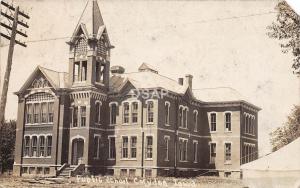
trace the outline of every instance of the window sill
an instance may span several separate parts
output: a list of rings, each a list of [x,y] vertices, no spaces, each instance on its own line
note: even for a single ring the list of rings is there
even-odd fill
[[[108,158],[107,160],[111,161],[115,161],[117,159],[113,158]]]
[[[146,159],[144,160],[146,161],[153,161],[153,158],[148,158]]]
[[[224,165],[232,165],[232,162],[230,161],[226,162],[225,161]]]
[[[131,124],[127,123],[123,123],[122,126],[129,126]]]
[[[179,128],[184,130],[188,130],[188,128],[186,127],[179,127]]]
[[[225,133],[232,133],[232,131],[226,131],[225,129]]]
[[[95,125],[101,126],[103,124],[95,122]]]
[[[100,82],[95,82],[96,85],[104,86],[104,83]]]
[[[53,126],[54,123],[52,122],[48,122],[50,123],[26,123],[25,126]]]
[[[154,122],[147,122],[146,125],[154,125]]]
[[[172,125],[168,124],[165,124],[165,126],[170,127]]]
[[[217,131],[210,131],[210,133],[214,133],[213,134],[217,133]]]
[[[137,158],[121,158],[120,161],[137,161]]]
[[[31,156],[33,157],[29,156],[23,156],[23,158],[28,159],[50,159],[51,157],[52,156],[43,157]]]
[[[186,161],[178,161],[181,162],[186,163],[190,161],[184,160]]]
[[[195,161],[193,163],[197,164],[199,162]]]
[[[169,159],[166,159],[163,161],[168,162],[169,162]]]
[[[87,126],[82,126],[84,127],[81,126],[79,127],[70,127],[70,129],[85,129],[86,127]]]

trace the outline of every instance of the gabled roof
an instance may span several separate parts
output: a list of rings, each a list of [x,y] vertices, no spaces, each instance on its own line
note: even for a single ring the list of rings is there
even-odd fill
[[[28,88],[29,88],[32,83],[34,80],[38,75],[40,73],[46,78],[54,89],[63,89],[68,87],[68,74],[64,72],[59,72],[49,69],[39,66],[36,67],[36,68],[26,81],[25,83],[17,93],[19,93],[23,92]]]
[[[146,63],[142,63],[142,65],[137,69],[140,71],[150,71],[156,73],[158,73],[158,70],[154,67],[151,65]]]
[[[175,93],[181,94],[184,95],[188,87],[178,84],[178,82],[174,80],[156,73],[149,71],[145,72],[137,72],[120,74],[116,74],[111,77],[110,87],[112,92],[115,92],[120,90],[126,83],[126,82],[130,82],[135,88],[140,89],[147,89],[162,88]]]

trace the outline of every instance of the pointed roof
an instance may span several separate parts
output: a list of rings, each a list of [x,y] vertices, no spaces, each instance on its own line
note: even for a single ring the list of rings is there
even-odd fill
[[[24,92],[32,83],[38,74],[41,73],[49,82],[54,89],[66,89],[68,86],[68,73],[63,72],[59,72],[52,70],[39,66],[36,67],[36,68],[26,81],[25,83],[17,93],[16,91],[16,94]]]
[[[142,65],[137,69],[142,72],[143,71],[150,71],[156,73],[158,73],[158,70],[154,67],[151,65],[146,63],[142,63]]]
[[[78,24],[76,28],[75,29],[73,36],[77,34],[77,33],[80,28],[82,29],[84,34],[87,35],[88,38],[93,37],[97,37],[95,36],[99,35],[99,31],[102,33],[104,31],[105,27],[104,23],[97,0],[89,0],[86,5],[78,22]]]

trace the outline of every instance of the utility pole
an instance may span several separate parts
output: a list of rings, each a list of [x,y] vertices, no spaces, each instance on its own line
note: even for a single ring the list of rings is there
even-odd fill
[[[0,127],[5,120],[5,111],[7,99],[7,95],[11,70],[14,48],[15,44],[17,44],[24,47],[28,46],[24,43],[23,43],[16,39],[17,34],[23,36],[23,37],[27,37],[27,36],[26,32],[23,32],[22,29],[18,30],[17,27],[19,25],[26,28],[30,28],[29,27],[26,22],[23,21],[23,19],[19,19],[19,17],[27,19],[31,18],[30,17],[22,11],[20,11],[19,6],[15,7],[3,1],[1,1],[1,5],[3,5],[6,9],[5,13],[2,8],[1,11],[1,16],[5,17],[9,23],[9,24],[3,23],[5,22],[0,22],[1,27],[5,28],[8,34],[3,33],[1,30],[0,35],[1,36],[9,40],[10,40],[6,69],[3,81],[3,85],[2,90],[0,106]]]

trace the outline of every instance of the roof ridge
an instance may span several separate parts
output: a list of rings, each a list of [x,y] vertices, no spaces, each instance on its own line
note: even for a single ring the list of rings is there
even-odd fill
[[[122,73],[125,74],[139,73],[143,74],[144,73],[152,73],[150,74],[158,75],[162,77],[166,78],[177,83],[177,84],[181,86],[176,80],[166,76],[158,73],[148,72],[142,72],[138,71],[136,72]],[[121,73],[120,75],[122,75]]]
[[[45,66],[38,65],[38,67],[46,70],[58,73],[64,73],[68,74],[68,72],[63,72],[57,71],[49,68],[43,67]]]

